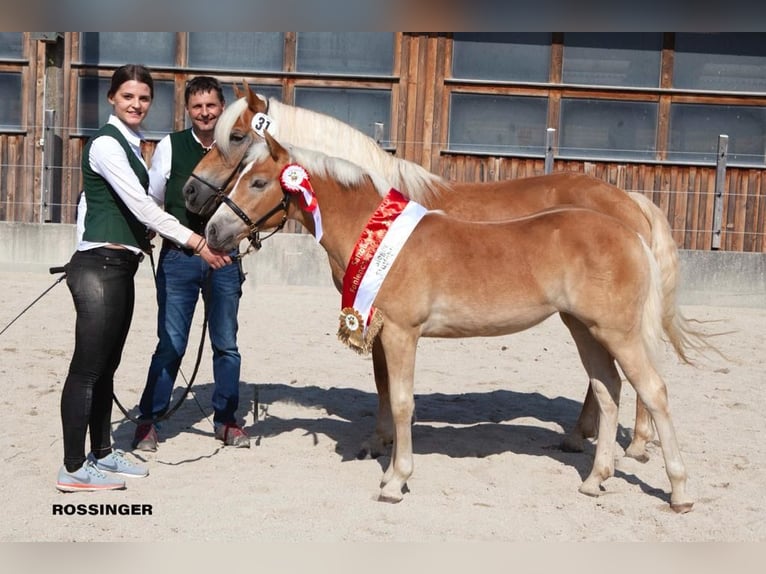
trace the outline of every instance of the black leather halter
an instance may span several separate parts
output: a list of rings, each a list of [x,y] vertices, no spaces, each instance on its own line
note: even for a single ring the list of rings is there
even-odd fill
[[[224,191],[232,181],[241,171],[243,167],[243,160],[241,160],[235,167],[221,186],[216,187],[216,186],[203,178],[199,176],[192,171],[190,177],[197,180],[205,186],[213,190],[214,193],[213,198],[218,206],[222,201],[225,196]],[[206,206],[210,200],[209,198],[205,203]]]
[[[284,190],[281,201],[264,215],[255,222],[233,201],[228,196],[222,195],[220,199],[225,204],[248,226],[249,230],[247,237],[254,249],[259,250],[262,245],[262,241],[270,237],[281,230],[287,222],[287,213],[290,197]],[[261,226],[270,218],[280,211],[284,212],[281,220],[276,226],[272,232],[262,238],[260,236]]]

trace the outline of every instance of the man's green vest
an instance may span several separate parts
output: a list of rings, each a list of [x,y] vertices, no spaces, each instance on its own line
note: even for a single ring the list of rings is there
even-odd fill
[[[107,181],[92,169],[89,160],[90,148],[97,137],[114,137],[124,149],[130,165],[144,189],[148,190],[149,178],[146,169],[120,131],[114,125],[106,124],[90,139],[84,148],[82,156],[82,173],[87,206],[83,239],[87,241],[116,243],[134,246],[148,252],[150,244],[146,228],[125,205],[121,199]]]
[[[204,235],[205,220],[198,215],[187,210],[182,191],[185,184],[197,164],[205,154],[205,150],[193,135],[190,128],[182,131],[171,133],[170,138],[172,150],[172,158],[170,176],[167,182],[165,197],[165,210],[173,215],[184,225],[198,234]]]

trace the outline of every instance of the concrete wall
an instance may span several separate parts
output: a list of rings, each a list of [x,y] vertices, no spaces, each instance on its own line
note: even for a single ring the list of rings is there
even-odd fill
[[[766,308],[766,253],[743,253],[712,251],[692,251],[682,250],[680,254],[682,279],[679,297],[680,303],[686,305],[706,304],[711,305]],[[248,275],[247,287],[253,288],[261,284],[317,286],[332,286],[326,254],[312,237],[306,234],[283,234],[268,238],[260,252],[248,254],[243,260],[244,268]],[[75,247],[75,225],[57,224],[35,224],[0,222],[0,262],[5,270],[48,272],[49,267],[63,265],[68,261]],[[151,266],[146,260],[139,272],[151,277]]]

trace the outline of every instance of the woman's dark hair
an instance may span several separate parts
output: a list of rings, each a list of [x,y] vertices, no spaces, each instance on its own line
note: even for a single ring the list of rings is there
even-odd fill
[[[127,81],[134,80],[148,85],[150,89],[150,94],[153,100],[153,81],[150,70],[145,66],[137,64],[127,64],[116,69],[112,75],[110,87],[108,93],[108,97],[113,97],[121,85]]]
[[[209,92],[216,92],[221,103],[224,104],[225,100],[222,87],[216,78],[209,76],[196,76],[187,82],[184,97],[185,104],[188,104],[191,95]]]

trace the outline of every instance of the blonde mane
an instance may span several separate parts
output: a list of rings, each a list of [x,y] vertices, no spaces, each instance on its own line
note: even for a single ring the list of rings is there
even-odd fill
[[[288,151],[292,160],[306,169],[310,176],[314,175],[318,177],[326,176],[336,180],[344,186],[351,187],[364,183],[365,179],[369,178],[380,196],[384,196],[393,186],[377,172],[370,170],[342,158],[329,156],[319,151],[302,148],[280,142]],[[259,142],[251,147],[244,159],[244,163],[249,166],[253,162],[260,162],[266,160],[270,155],[266,142]]]
[[[330,116],[306,109],[285,104],[274,98],[268,98],[268,114],[274,121],[276,127],[274,135],[283,145],[292,144],[305,149],[316,149],[331,157],[341,158],[366,168],[369,174],[376,172],[391,184],[384,193],[392,186],[415,201],[426,202],[440,189],[449,188],[449,183],[416,163],[395,157],[379,146],[375,140],[356,129]],[[225,157],[228,152],[228,135],[237,119],[247,107],[246,98],[241,98],[225,108],[218,122],[215,134],[221,152]]]
[[[244,98],[240,98],[225,107],[218,120],[214,132],[216,146],[224,158],[228,158],[230,152],[229,135],[234,125],[239,117],[247,108],[247,102]]]

